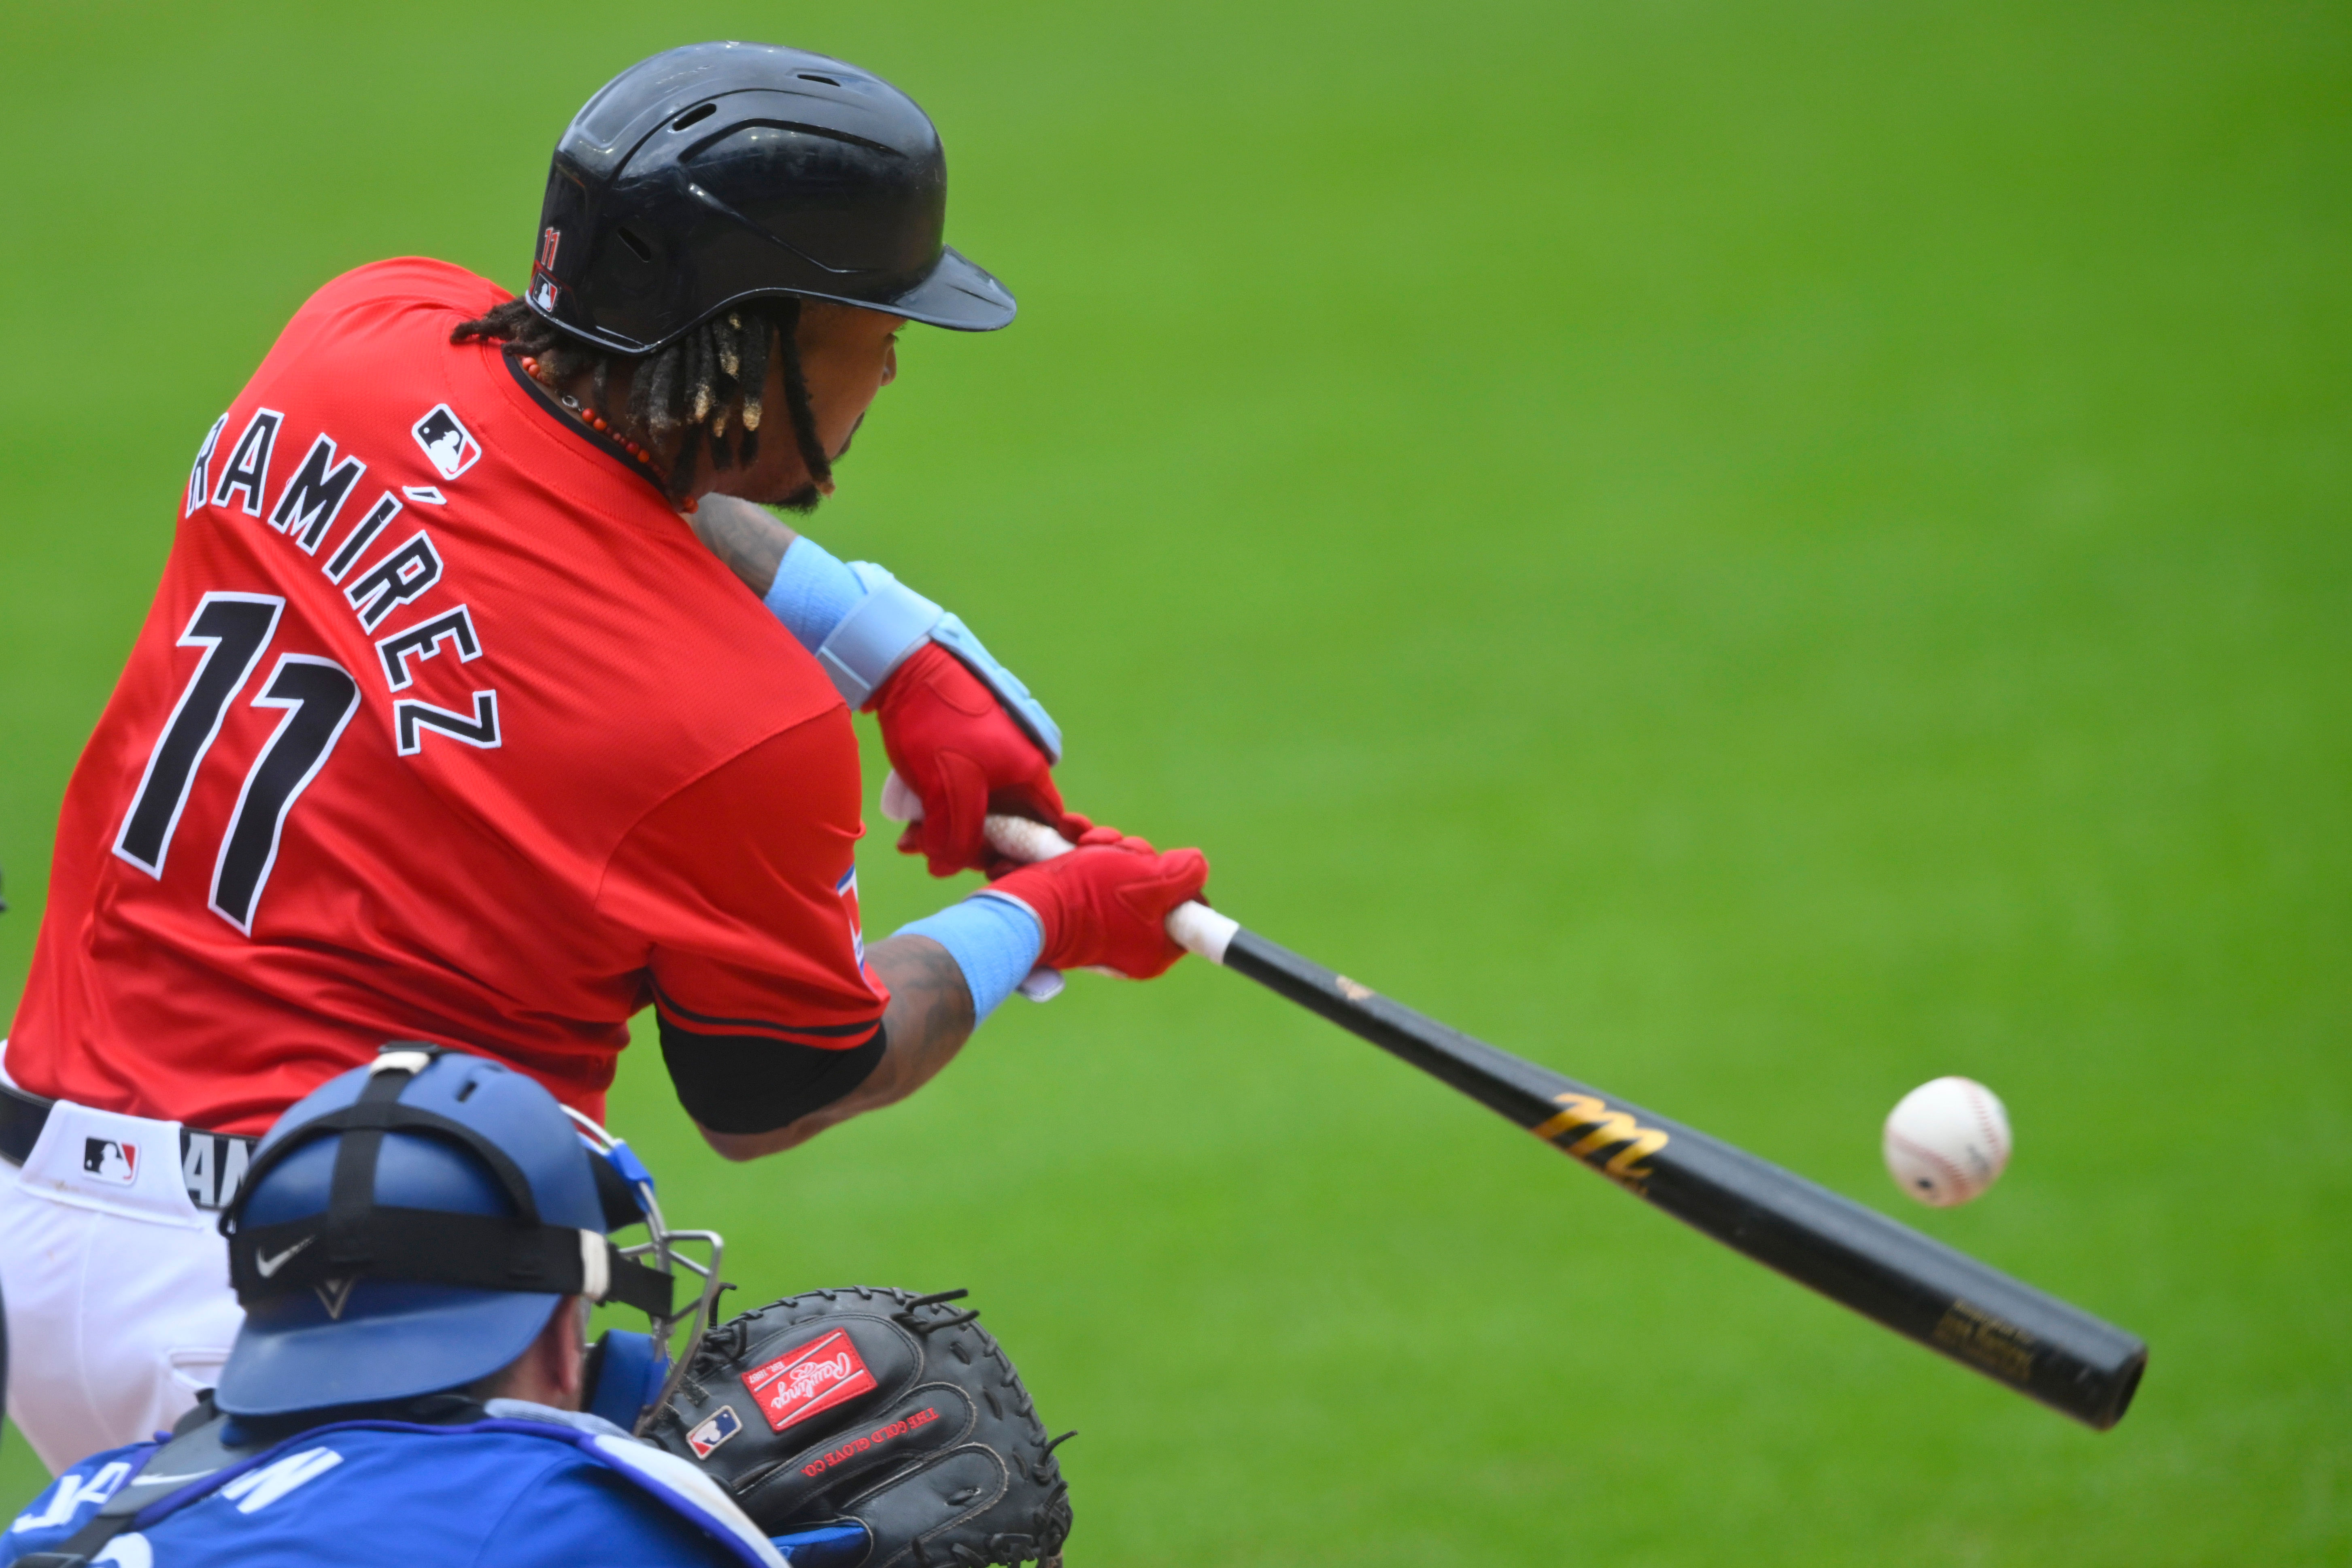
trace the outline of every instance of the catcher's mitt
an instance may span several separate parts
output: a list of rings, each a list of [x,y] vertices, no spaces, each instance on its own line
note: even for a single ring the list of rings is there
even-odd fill
[[[701,1467],[770,1534],[786,1534],[840,1520],[864,1523],[874,1543],[857,1568],[1039,1563],[1056,1568],[1072,1520],[1066,1488],[1045,1430],[1013,1366],[972,1311],[948,1307],[962,1290],[922,1296],[897,1289],[850,1288],[793,1296],[734,1318],[709,1334],[677,1393],[646,1434],[656,1443]]]

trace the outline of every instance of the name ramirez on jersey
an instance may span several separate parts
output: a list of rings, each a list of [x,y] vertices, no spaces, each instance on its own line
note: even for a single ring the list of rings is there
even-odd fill
[[[505,297],[492,284],[444,263],[411,259],[371,265],[328,284],[298,312],[243,394],[202,439],[181,499],[179,529],[152,610],[67,793],[43,929],[7,1051],[10,1075],[35,1092],[222,1131],[259,1131],[289,1102],[392,1037],[432,1038],[497,1054],[594,1115],[635,1011],[656,1006],[665,1051],[689,1110],[720,1131],[763,1131],[847,1092],[879,1058],[884,988],[863,965],[852,875],[861,792],[847,710],[817,668],[620,452],[561,414],[490,344],[451,345],[450,329]],[[748,1093],[696,1092],[722,1078]]]

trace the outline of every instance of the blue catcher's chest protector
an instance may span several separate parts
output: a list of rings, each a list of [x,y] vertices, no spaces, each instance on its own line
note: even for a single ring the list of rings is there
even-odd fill
[[[102,1510],[125,1527],[89,1549],[89,1563],[114,1568],[581,1568],[596,1563],[784,1568],[785,1559],[716,1486],[688,1462],[608,1429],[496,1416],[448,1426],[373,1420],[324,1425],[250,1452],[204,1447],[201,1430],[165,1445],[139,1445],[90,1457],[61,1476],[0,1538],[0,1563],[30,1567],[74,1542]]]

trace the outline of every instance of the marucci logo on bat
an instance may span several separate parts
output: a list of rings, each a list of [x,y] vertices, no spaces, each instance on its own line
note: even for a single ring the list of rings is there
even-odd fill
[[[1611,1109],[1606,1102],[1593,1096],[1566,1091],[1552,1098],[1565,1109],[1529,1130],[1538,1138],[1556,1144],[1619,1183],[1637,1189],[1654,1173],[1651,1167],[1637,1163],[1666,1147],[1671,1136],[1662,1130],[1642,1126],[1631,1114]],[[1624,1145],[1604,1161],[1600,1158],[1601,1152],[1615,1144]],[[1570,1136],[1588,1128],[1571,1142]]]

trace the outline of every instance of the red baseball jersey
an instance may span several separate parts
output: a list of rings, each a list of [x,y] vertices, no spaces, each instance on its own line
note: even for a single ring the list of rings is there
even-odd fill
[[[397,1037],[437,1041],[496,1055],[596,1116],[633,1013],[656,1006],[666,1051],[720,1050],[794,1104],[837,1097],[879,1058],[886,991],[862,962],[853,857],[861,830],[858,760],[848,710],[814,661],[711,553],[626,455],[564,414],[494,345],[450,343],[451,328],[506,298],[495,285],[447,264],[410,258],[361,268],[307,301],[193,461],[174,543],[150,615],[66,794],[44,921],[5,1065],[32,1092],[222,1131],[257,1132],[305,1092]]]

